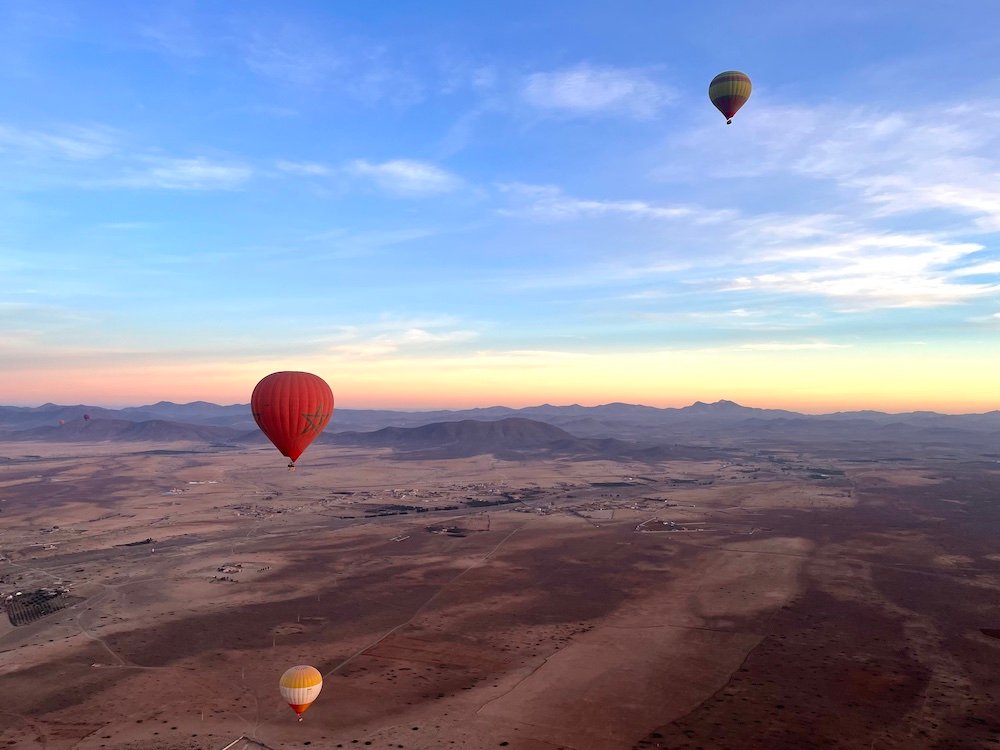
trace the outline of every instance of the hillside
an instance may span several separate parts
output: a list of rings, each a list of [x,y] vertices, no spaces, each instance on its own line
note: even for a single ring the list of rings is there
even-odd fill
[[[498,456],[523,458],[535,454],[557,450],[568,453],[589,450],[586,442],[559,428],[543,422],[516,417],[491,421],[463,420],[452,422],[439,422],[417,427],[388,427],[371,432],[342,432],[326,437],[325,442],[392,448],[398,452],[411,454],[415,458],[454,458],[491,453]]]

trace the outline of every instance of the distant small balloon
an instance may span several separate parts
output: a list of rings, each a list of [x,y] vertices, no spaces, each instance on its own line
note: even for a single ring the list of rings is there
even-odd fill
[[[731,124],[733,116],[737,113],[750,97],[752,88],[751,80],[746,74],[739,71],[726,71],[719,74],[711,81],[709,89],[709,97],[714,106],[727,118],[727,124]]]
[[[84,414],[83,417],[84,421],[90,421],[91,418],[89,414]]]
[[[59,420],[58,421],[59,425],[62,426],[65,424],[65,420],[61,419]]]
[[[314,667],[307,665],[298,665],[287,670],[283,673],[279,681],[279,689],[282,697],[296,713],[300,722],[302,721],[302,715],[316,699],[320,693],[323,681],[321,673]]]

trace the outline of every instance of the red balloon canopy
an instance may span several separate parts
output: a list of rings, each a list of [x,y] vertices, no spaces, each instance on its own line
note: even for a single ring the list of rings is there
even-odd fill
[[[254,389],[251,400],[252,413],[259,427],[281,453],[294,462],[323,430],[331,418],[334,407],[333,393],[327,383],[318,376],[306,372],[284,371],[270,374],[261,380]]]

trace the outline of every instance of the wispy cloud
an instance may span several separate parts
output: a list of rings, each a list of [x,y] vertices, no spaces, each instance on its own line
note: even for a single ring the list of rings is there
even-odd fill
[[[380,249],[415,241],[433,236],[439,232],[432,229],[415,227],[409,228],[357,231],[346,229],[333,229],[311,235],[305,238],[323,248],[325,255],[340,258],[360,257],[372,254]]]
[[[327,176],[333,174],[334,170],[324,164],[313,162],[304,162],[279,160],[274,164],[280,171],[292,174],[308,176]]]
[[[158,225],[152,222],[136,221],[130,221],[126,222],[106,222],[96,225],[97,229],[116,231],[134,231],[154,228]]]
[[[182,159],[148,158],[143,166],[129,169],[124,175],[99,182],[101,186],[120,187],[153,188],[172,190],[226,190],[237,189],[249,180],[253,173],[252,169],[245,164],[213,162],[203,158]]]
[[[537,271],[527,275],[519,275],[509,283],[509,288],[520,290],[552,290],[581,288],[604,289],[623,284],[633,284],[639,280],[648,280],[666,277],[674,277],[693,270],[695,266],[692,262],[663,262],[624,264],[619,257],[612,260],[585,265],[581,264],[578,268],[568,269],[563,268],[547,271]],[[650,292],[645,298],[667,297],[676,294],[676,290],[657,292]]]
[[[520,183],[505,183],[497,186],[500,192],[512,197],[514,206],[498,209],[499,214],[511,216],[524,216],[545,220],[565,220],[581,218],[615,216],[638,219],[670,220],[684,218],[700,223],[710,223],[732,217],[732,212],[723,210],[711,211],[696,206],[682,205],[656,205],[642,200],[600,200],[575,198],[567,195],[558,187],[550,185],[532,185]]]
[[[301,86],[318,86],[327,82],[330,77],[338,73],[344,63],[329,45],[320,41],[307,29],[299,25],[284,21],[268,26],[259,25],[246,31],[239,37],[242,48],[243,59],[248,68],[257,74],[289,82]]]
[[[447,317],[408,319],[387,317],[377,321],[358,326],[342,326],[326,339],[327,349],[332,354],[353,358],[376,357],[392,354],[415,354],[421,351],[438,350],[457,344],[467,343],[478,338],[478,332],[467,328],[458,328],[454,319]]]
[[[438,72],[441,77],[440,92],[447,95],[457,93],[467,89],[479,92],[485,92],[495,89],[498,85],[501,79],[500,73],[495,65],[481,64],[475,60],[463,59],[447,59],[438,61]]]
[[[958,277],[988,275],[1000,276],[1000,261],[992,261],[990,262],[976,264],[954,269],[949,273],[953,276]]]
[[[980,325],[984,325],[1000,329],[1000,312],[983,315],[973,316],[967,319],[969,322]]]
[[[349,72],[341,77],[339,85],[348,95],[363,103],[371,105],[382,103],[398,106],[406,106],[419,103],[426,97],[425,86],[420,76],[411,71],[409,62],[394,55],[393,51],[384,45],[373,45],[362,42],[355,48]]]
[[[298,20],[283,12],[279,17],[266,14],[253,19],[242,17],[234,26],[232,33],[238,55],[249,70],[258,75],[306,89],[338,91],[355,100],[371,105],[381,103],[408,105],[421,101],[425,94],[422,80],[410,71],[410,64],[398,51],[378,40],[356,35],[342,34],[333,37],[320,33],[304,20]]]
[[[816,341],[812,342],[771,342],[749,343],[739,345],[737,348],[741,350],[752,351],[791,351],[814,350],[825,350],[851,348],[850,344],[838,344],[827,342]]]
[[[522,99],[531,106],[547,111],[569,115],[613,114],[642,119],[652,118],[673,96],[670,89],[652,79],[647,71],[634,69],[594,66],[587,63],[581,63],[572,67],[549,72],[537,72],[526,77],[521,90]]]
[[[813,106],[809,108],[760,102],[721,145],[715,136],[699,129],[671,143],[669,164],[656,173],[669,180],[710,170],[715,176],[763,184],[780,182],[786,192],[794,189],[809,202],[823,201],[828,210],[815,214],[751,215],[745,210],[721,238],[731,254],[735,277],[725,288],[822,299],[841,310],[859,311],[881,308],[928,308],[971,303],[1000,293],[1000,262],[988,236],[1000,230],[1000,120],[995,114],[997,101],[985,101],[974,104],[936,105],[892,113],[873,107]]]
[[[896,234],[876,235],[857,234],[845,236],[804,247],[800,246],[769,253],[767,260],[784,260],[784,269],[737,277],[727,288],[731,290],[760,290],[796,295],[814,295],[835,300],[842,308],[851,310],[893,307],[935,307],[960,303],[1000,292],[1000,283],[970,283],[959,280],[965,275],[954,264],[981,250],[983,246],[972,243],[954,243],[919,235]]]
[[[170,7],[152,21],[139,27],[139,34],[157,50],[186,63],[194,59],[210,57],[241,66],[256,76],[286,85],[315,92],[334,91],[366,104],[386,103],[404,105],[421,101],[425,94],[423,81],[410,71],[410,64],[398,51],[377,39],[348,33],[330,33],[330,29],[318,28],[310,14],[286,10],[224,14],[205,13],[186,7],[182,13]]]
[[[947,233],[893,231],[876,227],[879,219],[871,212],[848,216],[833,211],[814,214],[774,214],[746,215],[731,209],[715,209],[694,205],[663,205],[641,200],[600,200],[575,198],[554,185],[500,184],[497,189],[511,201],[497,210],[501,215],[526,217],[542,221],[620,220],[669,222],[672,240],[665,243],[661,233],[633,237],[629,243],[635,250],[625,272],[600,260],[597,264],[551,278],[537,273],[520,288],[627,284],[636,279],[662,277],[665,273],[708,294],[719,291],[755,292],[799,298],[812,296],[844,312],[888,308],[930,308],[971,302],[1000,292],[1000,277],[1000,263],[986,258],[977,263],[974,259],[987,250],[983,244],[951,238]],[[667,299],[679,293],[675,286],[668,290],[637,290],[616,295],[621,300]],[[731,270],[732,276],[720,281],[719,269]],[[713,225],[710,238],[699,227]],[[686,249],[684,257],[678,256],[677,245]]]
[[[723,321],[732,320],[747,321],[748,319],[766,317],[773,313],[759,310],[749,310],[742,308],[735,309],[706,311],[683,310],[666,313],[643,313],[643,316],[652,319],[664,319],[668,318],[693,320],[698,321]],[[665,292],[659,292],[655,289],[642,293],[624,295],[622,299],[643,300],[657,300],[669,295]]]
[[[89,126],[67,125],[49,129],[29,129],[8,125],[0,124],[0,151],[7,152],[20,160],[27,158],[53,158],[71,160],[92,160],[104,158],[115,150],[115,135],[109,128],[98,126]]]
[[[69,184],[81,188],[156,188],[178,190],[234,189],[245,183],[255,173],[252,167],[238,160],[219,161],[202,157],[182,158],[148,154],[130,147],[125,136],[103,125],[77,126],[68,125],[46,129],[32,129],[0,124],[0,164],[7,166],[18,176],[19,184],[28,186]]]
[[[64,345],[82,329],[95,324],[95,320],[89,316],[61,305],[2,301],[0,305],[0,353],[5,357],[24,351],[31,353],[33,348],[42,347],[55,342]]]
[[[1000,231],[1000,118],[996,114],[1000,102],[995,97],[976,103],[940,104],[915,108],[906,112],[889,112],[872,107],[813,106],[755,103],[752,117],[745,117],[725,141],[723,152],[715,135],[700,128],[670,142],[668,159],[653,173],[667,179],[706,173],[741,179],[781,173],[837,186],[839,202],[867,206],[873,217],[938,212],[973,218],[974,227],[984,232]]]
[[[184,59],[193,59],[205,56],[208,52],[207,39],[193,21],[189,13],[179,12],[175,9],[162,9],[157,18],[138,27],[139,36],[150,41],[154,46],[173,56]]]
[[[393,193],[406,196],[419,196],[446,193],[455,190],[462,185],[462,180],[457,176],[431,163],[414,160],[401,159],[377,163],[372,163],[365,160],[356,160],[348,168],[353,174],[370,179],[380,188]]]
[[[827,133],[809,154],[798,160],[795,167],[806,174],[834,179],[847,187],[857,189],[865,200],[876,204],[881,214],[912,214],[925,211],[944,210],[973,217],[980,230],[1000,231],[1000,159],[997,155],[1000,144],[1000,119],[995,116],[995,103],[987,103],[974,106],[964,105],[915,111],[903,116],[857,111],[841,122],[842,130]]]
[[[941,209],[973,216],[976,229],[985,232],[1000,231],[1000,170],[972,171],[962,174],[960,168],[950,175],[943,172],[924,178],[917,178],[913,175],[901,176],[872,176],[857,180],[868,198],[879,205],[883,213],[911,213]]]

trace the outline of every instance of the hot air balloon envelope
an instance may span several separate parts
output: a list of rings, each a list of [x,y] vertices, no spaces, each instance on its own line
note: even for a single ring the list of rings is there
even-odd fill
[[[271,374],[260,381],[254,389],[251,400],[252,413],[259,427],[281,453],[294,462],[329,423],[334,407],[334,399],[331,389],[324,380],[315,375],[304,372],[285,371]]]
[[[91,418],[89,414],[84,414],[83,417],[84,421],[89,421]]]
[[[709,88],[709,97],[713,104],[727,118],[727,124],[731,124],[732,118],[750,97],[752,88],[751,80],[746,74],[739,71],[726,71],[717,75],[711,82]]]
[[[301,721],[302,715],[318,697],[322,688],[322,674],[315,668],[308,665],[298,665],[285,671],[279,681],[279,688],[282,697],[296,713]]]

